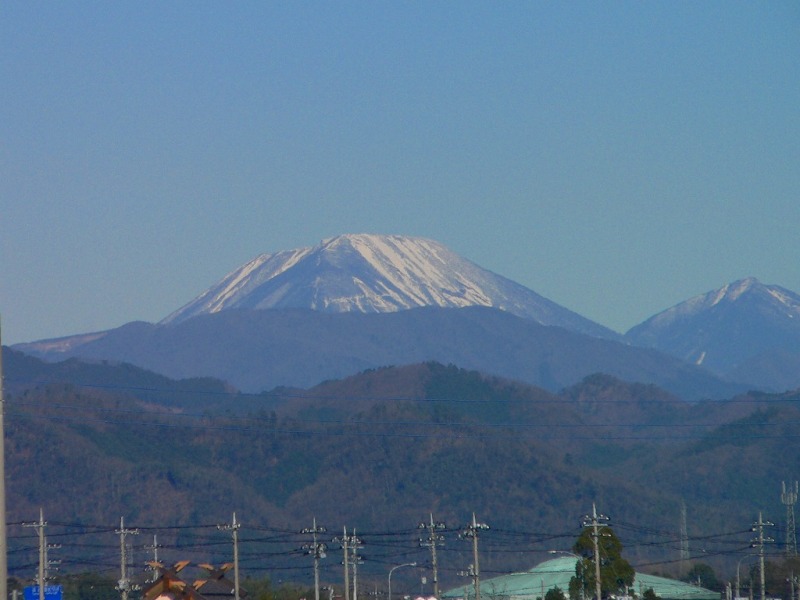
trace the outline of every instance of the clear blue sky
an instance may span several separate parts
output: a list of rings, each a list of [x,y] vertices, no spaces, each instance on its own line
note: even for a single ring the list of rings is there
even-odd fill
[[[800,5],[796,1],[746,2],[471,2],[467,1],[261,2],[36,2],[9,0],[0,3],[0,310],[5,344],[111,328],[133,320],[158,321],[256,254],[316,244],[320,239],[344,233],[395,233],[434,238],[464,256],[619,332],[678,302],[748,275],[800,292]]]

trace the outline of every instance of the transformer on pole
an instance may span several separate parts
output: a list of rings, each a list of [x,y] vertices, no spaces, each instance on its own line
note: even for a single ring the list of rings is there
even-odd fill
[[[320,600],[319,573],[319,560],[326,557],[327,545],[318,541],[318,534],[325,533],[327,529],[317,526],[315,517],[311,528],[304,528],[300,533],[307,534],[312,534],[312,544],[302,546],[307,554],[313,556],[314,562],[314,580],[315,600]]]
[[[595,502],[593,503],[592,510],[592,514],[584,517],[582,524],[585,527],[592,527],[591,535],[593,542],[594,560],[595,574],[596,600],[602,600],[602,595],[601,574],[600,565],[599,540],[601,536],[605,537],[611,535],[607,533],[600,533],[599,528],[607,526],[609,519],[606,515],[598,515]]]
[[[36,529],[39,541],[38,545],[39,549],[39,555],[37,580],[39,600],[44,600],[45,590],[46,547],[46,541],[44,529],[47,523],[44,521],[43,510],[40,506],[39,517],[39,521],[31,523],[23,523],[23,527],[32,527]]]
[[[760,600],[766,600],[765,574],[765,544],[774,542],[774,539],[764,536],[764,527],[775,526],[771,522],[763,520],[761,511],[759,512],[758,521],[753,524],[751,531],[755,532],[759,535],[751,542],[751,547],[758,548],[759,556],[760,586]]]
[[[237,522],[235,511],[232,515],[232,522],[229,524],[216,525],[218,530],[230,530],[232,533],[233,548],[234,568],[234,600],[240,600],[239,568],[238,551],[238,532],[240,528],[240,523]]]
[[[444,544],[444,536],[437,532],[443,530],[447,527],[443,522],[435,522],[431,512],[429,523],[422,522],[418,525],[419,529],[425,529],[429,532],[427,539],[420,539],[420,547],[429,547],[431,551],[432,563],[432,569],[434,593],[434,597],[438,600],[440,595],[438,576],[438,565],[436,547]]]
[[[120,517],[120,528],[114,532],[120,536],[120,577],[117,588],[121,595],[121,600],[128,600],[128,596],[129,592],[139,589],[138,586],[132,584],[127,574],[127,556],[125,539],[127,535],[139,535],[139,529],[126,529],[124,523],[124,517]]]
[[[471,539],[473,544],[473,563],[469,568],[467,573],[473,580],[473,584],[475,595],[475,600],[480,600],[480,573],[479,564],[478,541],[479,531],[489,529],[488,524],[477,523],[475,513],[473,513],[471,523],[465,526],[459,536],[462,539]]]

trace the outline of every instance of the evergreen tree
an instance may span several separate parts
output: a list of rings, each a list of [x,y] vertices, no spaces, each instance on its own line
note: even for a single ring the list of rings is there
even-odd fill
[[[642,596],[643,600],[659,600],[659,597],[652,588],[649,588],[643,592]]]
[[[545,595],[544,600],[566,600],[566,597],[563,591],[557,586],[547,591]]]
[[[603,527],[598,542],[600,565],[600,575],[602,600],[633,584],[635,573],[634,569],[622,556],[622,545],[610,527]],[[593,527],[585,527],[573,547],[573,552],[581,558],[576,565],[576,575],[570,580],[569,591],[571,600],[590,599],[595,596],[596,584],[594,554]]]
[[[714,570],[710,565],[703,563],[696,563],[691,568],[683,579],[685,581],[715,591],[723,591],[723,583],[719,582]]]

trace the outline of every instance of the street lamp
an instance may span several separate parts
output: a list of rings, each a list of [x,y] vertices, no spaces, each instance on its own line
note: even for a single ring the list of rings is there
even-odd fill
[[[739,598],[741,597],[740,592],[740,567],[742,560],[746,559],[751,557],[751,555],[747,555],[742,557],[741,557],[737,563],[736,576],[736,597]]]
[[[418,564],[415,562],[410,562],[412,563],[407,563],[399,565],[393,567],[389,570],[388,581],[388,600],[392,600],[392,592],[391,583],[392,573],[396,570],[403,567],[414,567]]]

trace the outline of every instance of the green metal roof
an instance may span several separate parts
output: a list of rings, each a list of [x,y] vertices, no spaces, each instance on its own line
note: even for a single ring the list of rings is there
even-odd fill
[[[541,563],[526,572],[513,573],[482,581],[480,587],[482,600],[533,600],[543,597],[547,591],[556,587],[568,595],[569,581],[574,576],[577,558],[570,556],[562,556]],[[720,594],[710,590],[675,580],[640,573],[636,573],[632,591],[640,596],[646,590],[652,588],[656,595],[665,600],[720,600]],[[443,599],[452,600],[474,598],[473,585],[466,585],[444,592]]]

